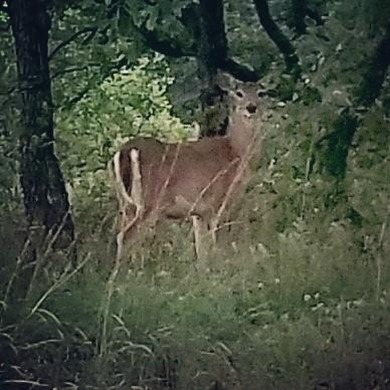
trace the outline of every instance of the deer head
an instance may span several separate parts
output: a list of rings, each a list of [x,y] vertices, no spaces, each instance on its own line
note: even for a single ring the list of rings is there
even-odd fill
[[[259,83],[250,82],[244,83],[237,80],[228,74],[224,73],[218,73],[216,79],[217,85],[227,94],[227,103],[230,109],[228,121],[227,135],[230,137],[232,146],[236,151],[237,154],[242,155],[247,152],[246,148],[250,145],[254,145],[257,138],[262,136],[261,129],[261,123],[263,115],[265,111],[265,98],[267,95],[267,89]]]

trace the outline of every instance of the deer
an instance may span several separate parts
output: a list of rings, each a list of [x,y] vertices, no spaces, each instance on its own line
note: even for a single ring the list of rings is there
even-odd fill
[[[126,142],[114,156],[109,165],[119,204],[120,222],[117,237],[117,260],[122,258],[124,251],[124,244],[131,242],[138,229],[148,221],[153,227],[163,218],[182,220],[191,219],[193,224],[196,258],[203,259],[205,254],[203,242],[208,235],[216,243],[216,233],[223,214],[226,213],[236,194],[245,188],[252,174],[249,163],[259,142],[263,138],[261,120],[265,110],[260,102],[267,92],[264,87],[256,83],[242,83],[226,74],[218,74],[217,79],[218,86],[226,93],[228,104],[230,109],[226,134],[213,137],[204,137],[194,141],[186,141],[175,143],[165,143],[153,138],[138,137]]]

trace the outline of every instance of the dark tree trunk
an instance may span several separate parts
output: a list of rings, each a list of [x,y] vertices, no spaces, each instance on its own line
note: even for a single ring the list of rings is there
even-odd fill
[[[284,58],[287,70],[289,72],[296,78],[300,77],[301,70],[299,64],[299,59],[296,53],[295,49],[288,39],[279,28],[271,17],[269,8],[267,0],[253,0],[255,5],[256,10],[258,14],[260,22],[266,32],[270,38],[275,44],[278,48],[282,54]]]
[[[350,147],[359,124],[359,121],[356,114],[353,110],[348,110],[340,115],[336,120],[333,125],[334,130],[323,140],[327,141],[324,153],[324,158],[327,163],[326,168],[330,175],[339,180],[345,177],[347,165],[347,159]],[[363,106],[368,108],[373,104],[380,93],[383,86],[388,68],[390,65],[390,25],[389,25],[383,38],[380,42],[375,51],[374,55],[362,77],[362,81],[357,89],[354,101],[354,106]]]
[[[228,111],[225,101],[223,91],[215,84],[215,77],[218,70],[226,71],[238,79],[244,81],[254,81],[258,80],[258,76],[256,72],[244,66],[239,64],[229,57],[228,43],[225,30],[224,9],[223,0],[200,0],[198,8],[192,8],[191,13],[199,21],[197,26],[191,28],[194,32],[198,50],[197,54],[198,70],[198,74],[201,84],[201,94],[202,120],[200,121],[201,135],[206,136],[212,136],[225,134],[227,126],[227,119]]]
[[[200,120],[201,134],[209,136],[225,133],[227,121],[227,113],[223,93],[215,84],[215,76],[218,69],[229,73],[237,79],[245,82],[258,80],[259,76],[257,72],[229,58],[228,45],[225,28],[223,0],[199,0],[199,3],[193,2],[184,7],[181,14],[177,19],[190,33],[194,40],[185,43],[178,40],[173,40],[170,36],[155,29],[149,30],[146,26],[147,20],[140,26],[134,24],[134,29],[138,32],[142,41],[147,47],[170,57],[179,57],[188,56],[196,58],[198,65],[198,76],[200,80],[200,100],[202,112],[202,119]],[[116,0],[110,7],[108,15],[114,15],[119,4]],[[157,6],[157,1],[152,3]]]
[[[307,4],[307,0],[292,0],[292,6],[293,24],[295,31],[298,35],[302,35],[306,33],[306,27],[307,27],[306,23],[305,18],[308,17],[314,21],[316,25],[323,25],[323,21],[320,14],[316,10],[309,8]]]
[[[180,20],[183,24],[191,33],[198,48],[197,53],[195,53],[199,58],[207,67],[220,69],[229,73],[237,79],[245,82],[250,81],[256,81],[260,78],[257,72],[229,58],[229,52],[225,29],[223,1],[219,0],[206,1],[201,0],[198,7],[194,2],[184,9]]]
[[[215,84],[215,77],[218,69],[223,67],[228,59],[228,49],[224,19],[224,9],[222,0],[200,0],[199,7],[199,25],[198,62],[198,73],[201,83],[201,102],[203,113],[203,120],[200,124],[201,128],[201,134],[208,136],[223,134],[226,128],[227,111],[224,109],[223,98],[223,93]]]
[[[54,151],[53,118],[53,108],[48,58],[48,37],[50,26],[50,19],[46,9],[44,0],[8,0],[9,11],[16,54],[19,88],[22,107],[22,124],[20,134],[20,175],[25,207],[28,221],[30,227],[36,227],[45,234],[56,234],[61,227],[60,239],[62,244],[68,244],[74,240],[74,228],[69,209],[69,203],[60,166]]]
[[[390,23],[386,30],[385,35],[379,44],[369,65],[367,70],[363,76],[361,84],[359,86],[357,93],[357,103],[366,106],[371,106],[379,95],[386,77],[387,70],[390,65]]]
[[[199,57],[205,68],[205,77],[213,78],[216,72],[216,70],[225,64],[228,58],[228,47],[225,29],[224,16],[224,8],[222,0],[200,0],[199,4],[200,16],[200,32],[199,53]]]
[[[347,159],[349,151],[349,147],[353,140],[354,135],[358,126],[358,121],[356,116],[350,110],[346,110],[334,121],[333,126],[334,131],[328,136],[327,143],[327,147],[324,154],[324,162],[327,172],[332,176],[341,179],[345,176],[347,165]]]
[[[292,7],[293,21],[295,32],[300,35],[305,34],[306,32],[306,24],[305,20],[307,7],[306,2],[306,0],[292,0]]]

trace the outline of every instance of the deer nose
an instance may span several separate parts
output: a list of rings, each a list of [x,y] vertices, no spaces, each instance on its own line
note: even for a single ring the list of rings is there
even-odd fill
[[[257,106],[255,104],[251,103],[249,104],[248,104],[246,108],[247,108],[247,110],[250,114],[254,114],[257,110]]]

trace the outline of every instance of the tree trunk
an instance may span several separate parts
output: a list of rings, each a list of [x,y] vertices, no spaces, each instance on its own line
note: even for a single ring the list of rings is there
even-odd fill
[[[256,10],[258,14],[260,22],[266,32],[270,38],[275,44],[278,48],[282,54],[284,58],[287,70],[289,72],[296,78],[300,77],[301,70],[299,64],[299,59],[296,53],[295,49],[288,39],[279,28],[271,17],[267,0],[253,0],[255,5]]]
[[[305,34],[306,32],[306,24],[305,20],[307,7],[306,2],[306,0],[292,0],[292,7],[293,21],[295,32],[299,35]]]
[[[364,75],[363,76],[357,92],[357,104],[361,104],[365,106],[371,106],[379,95],[383,86],[388,68],[390,65],[390,23],[387,27],[385,35],[378,45],[373,57]]]
[[[345,190],[345,183],[344,179],[347,172],[347,165],[349,152],[355,135],[361,121],[354,107],[359,107],[359,111],[364,112],[363,108],[368,109],[375,101],[380,94],[385,80],[387,71],[390,65],[390,24],[386,33],[375,50],[373,57],[366,70],[362,75],[362,80],[356,91],[353,101],[353,107],[345,109],[334,121],[332,125],[333,131],[321,138],[317,143],[314,153],[314,157],[319,163],[319,171],[322,173],[327,173],[333,182],[333,187],[324,195],[326,199],[325,205],[329,208],[334,208],[338,205],[349,202],[348,196]],[[360,215],[350,206],[347,214],[354,219],[355,223],[359,223]]]
[[[227,61],[228,55],[228,48],[224,20],[224,8],[222,0],[200,0],[199,4],[200,14],[200,30],[201,38],[199,48],[199,56],[206,69],[205,72],[208,77],[213,77],[219,67]]]
[[[292,8],[293,24],[295,31],[298,35],[302,35],[306,33],[306,29],[307,27],[306,23],[305,18],[308,17],[314,21],[317,26],[325,24],[317,10],[309,8],[308,3],[307,5],[307,0],[292,0]]]
[[[229,52],[225,29],[223,1],[219,0],[209,2],[202,0],[199,5],[192,3],[188,6],[184,8],[182,16],[180,19],[183,24],[191,33],[198,49],[194,55],[200,57],[207,63],[213,64],[218,68],[229,73],[237,79],[246,82],[251,81],[253,82],[259,80],[259,75],[256,71],[238,63],[228,56]]]
[[[339,180],[344,178],[346,173],[348,153],[359,124],[358,118],[354,110],[349,110],[342,113],[336,120],[333,125],[334,130],[325,138],[326,144],[324,152],[324,159],[327,161],[326,168],[329,174]],[[376,49],[374,55],[362,77],[362,81],[357,89],[354,101],[354,107],[362,106],[369,108],[374,102],[381,92],[388,68],[390,65],[390,23],[385,34]]]
[[[22,109],[22,117],[20,133],[20,177],[27,217],[30,228],[37,229],[45,235],[49,233],[53,235],[58,234],[62,245],[70,244],[74,239],[74,227],[69,210],[69,204],[62,173],[54,149],[53,120],[53,108],[48,58],[48,37],[50,26],[50,18],[46,9],[44,0],[8,0],[8,5],[16,54],[19,87]]]
[[[215,86],[215,78],[218,69],[222,67],[227,61],[228,57],[228,50],[224,19],[224,9],[222,0],[200,0],[199,7],[199,24],[198,65],[198,73],[201,83],[201,102],[203,113],[203,119],[200,124],[201,128],[201,134],[208,136],[223,134],[226,129],[226,124],[227,112],[223,104],[223,92]]]

